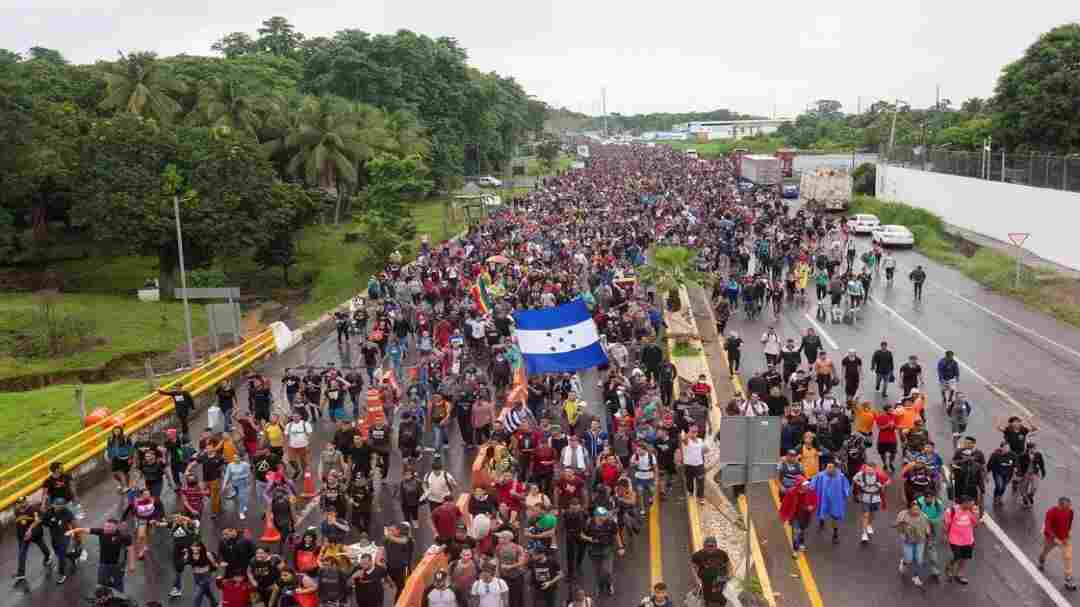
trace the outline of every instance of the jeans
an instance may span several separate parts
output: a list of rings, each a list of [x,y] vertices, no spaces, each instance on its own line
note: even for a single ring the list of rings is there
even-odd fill
[[[246,513],[250,502],[251,486],[250,478],[230,480],[231,487],[235,493],[236,507],[238,513]]]
[[[923,287],[923,283],[919,282],[914,282],[914,297],[916,301],[921,301],[922,297]]]
[[[891,373],[877,373],[876,376],[875,387],[875,391],[881,389],[883,394],[887,393],[888,385],[890,382],[890,377]]]
[[[361,416],[361,391],[349,392],[352,404],[353,416],[354,420],[359,421]]]
[[[656,480],[653,478],[643,479],[635,477],[634,476],[633,483],[635,490],[642,499],[642,508],[647,509],[650,507],[653,495],[653,490],[656,484]]]
[[[433,437],[433,447],[436,452],[440,452],[447,447],[449,441],[447,427],[438,423],[432,423]]]
[[[27,541],[21,536],[17,538],[18,546],[18,558],[17,575],[21,576],[25,574],[25,566],[31,545],[36,545],[41,551],[44,557],[43,561],[48,562],[50,558],[50,551],[44,540],[43,536]]]
[[[99,563],[98,570],[98,578],[97,583],[101,586],[108,586],[121,593],[124,593],[124,580],[125,572],[123,564],[111,564]]]
[[[918,576],[924,564],[924,556],[926,545],[925,543],[910,543],[905,541],[902,545],[902,558],[905,563],[911,565],[911,575]]]
[[[210,605],[214,607],[218,604],[217,600],[212,591],[213,577],[209,572],[205,573],[194,573],[195,591],[193,601],[193,607],[202,607],[204,599],[208,600]]]
[[[557,600],[559,593],[558,585],[555,585],[546,590],[542,590],[538,588],[534,588],[532,593],[534,602],[534,607],[556,607]]]
[[[232,406],[226,407],[222,406],[221,410],[224,421],[224,432],[228,433],[232,431],[232,418],[233,408]]]
[[[805,546],[805,537],[806,527],[804,527],[800,516],[796,515],[791,521],[793,542],[792,543],[792,547],[793,551],[798,551],[801,547]],[[808,522],[806,526],[810,526]]]
[[[566,541],[567,551],[567,558],[566,562],[567,576],[572,579],[577,579],[581,571],[586,549],[586,544],[579,539],[571,538],[568,537]]]
[[[924,561],[931,575],[939,575],[941,570],[941,558],[939,554],[938,547],[942,537],[943,529],[943,525],[942,521],[931,521],[931,532],[926,541],[924,551]]]
[[[1013,475],[1013,471],[1011,469],[1007,471],[994,471],[993,474],[994,489],[993,493],[995,500],[1000,499],[1005,493],[1009,485],[1011,479]]]
[[[57,571],[60,576],[65,575],[67,569],[66,566],[68,559],[67,555],[70,538],[60,532],[51,534],[50,538],[58,569]]]

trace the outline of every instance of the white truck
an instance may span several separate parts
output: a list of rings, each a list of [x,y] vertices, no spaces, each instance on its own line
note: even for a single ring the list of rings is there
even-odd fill
[[[852,179],[846,171],[830,167],[820,167],[812,172],[803,173],[800,180],[799,196],[809,208],[817,208],[829,211],[843,211],[847,209],[852,199]]]
[[[780,160],[774,156],[764,155],[746,155],[741,157],[740,172],[740,178],[757,186],[775,186],[781,183],[781,169]]]

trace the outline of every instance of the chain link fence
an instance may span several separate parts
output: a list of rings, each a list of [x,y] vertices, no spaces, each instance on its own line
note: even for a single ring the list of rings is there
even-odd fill
[[[961,176],[1053,189],[1080,192],[1080,155],[1060,156],[1021,153],[968,151],[930,150],[919,147],[894,148],[888,163],[909,168]],[[883,149],[882,158],[888,156]]]

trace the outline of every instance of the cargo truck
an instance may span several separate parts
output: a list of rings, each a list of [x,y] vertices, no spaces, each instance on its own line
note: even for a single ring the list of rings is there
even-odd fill
[[[739,178],[760,187],[776,186],[781,183],[781,160],[773,156],[763,155],[743,155],[739,164]]]
[[[852,195],[852,180],[849,174],[842,170],[830,167],[820,167],[812,172],[807,172],[802,174],[799,187],[799,196],[808,208],[830,211],[843,211],[847,209],[851,201]]]

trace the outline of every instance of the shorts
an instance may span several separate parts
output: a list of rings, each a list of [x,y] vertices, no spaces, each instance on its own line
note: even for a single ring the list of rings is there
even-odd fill
[[[887,454],[891,454],[895,455],[897,452],[897,443],[883,443],[879,442],[877,447],[878,453],[882,455]]]
[[[863,512],[869,513],[873,513],[879,511],[881,506],[880,502],[862,502],[862,508]]]
[[[294,448],[290,447],[286,447],[286,452],[289,459],[306,461],[308,457],[308,447]]]
[[[131,467],[129,459],[122,459],[114,458],[111,463],[111,468],[112,472],[120,472],[125,474],[129,472]]]
[[[954,559],[959,560],[965,559],[969,560],[973,558],[973,545],[961,546],[949,544]]]

